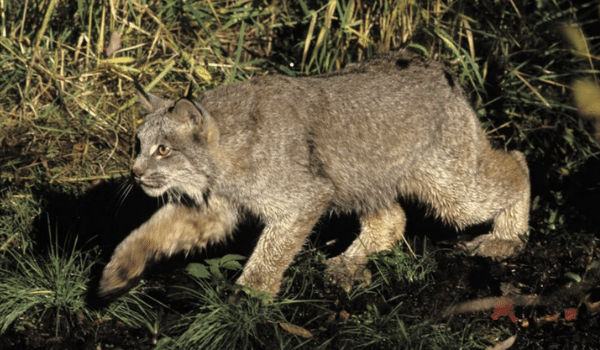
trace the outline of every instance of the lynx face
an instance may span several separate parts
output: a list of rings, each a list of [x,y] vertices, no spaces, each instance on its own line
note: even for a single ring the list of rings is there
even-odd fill
[[[164,101],[165,107],[160,107],[150,113],[138,131],[136,137],[139,144],[139,151],[133,166],[132,171],[136,181],[148,195],[157,197],[166,194],[170,201],[180,202],[183,197],[188,197],[198,204],[203,203],[208,193],[213,164],[212,157],[207,147],[208,139],[207,126],[201,111],[191,102],[186,100],[181,100],[176,103]]]

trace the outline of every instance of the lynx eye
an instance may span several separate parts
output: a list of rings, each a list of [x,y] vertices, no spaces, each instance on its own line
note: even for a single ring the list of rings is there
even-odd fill
[[[157,151],[158,155],[162,156],[166,156],[170,154],[170,149],[168,146],[160,145],[159,145],[157,149]]]

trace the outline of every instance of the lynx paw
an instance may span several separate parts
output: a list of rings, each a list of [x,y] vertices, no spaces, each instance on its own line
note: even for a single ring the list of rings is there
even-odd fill
[[[502,260],[517,253],[523,249],[525,245],[523,241],[519,240],[505,240],[496,238],[491,234],[486,234],[477,237],[471,241],[467,242],[462,242],[459,246],[475,255],[486,257],[490,257],[496,260]]]
[[[348,262],[341,255],[328,259],[326,263],[328,266],[325,272],[329,277],[332,282],[342,288],[348,293],[356,283],[365,286],[369,284],[371,279],[371,273],[365,266],[365,264],[353,264]]]
[[[102,277],[99,283],[98,291],[98,295],[104,298],[108,297],[117,296],[125,293],[138,282],[145,267],[145,261],[140,261],[130,256],[128,259],[122,260],[113,258],[103,271]]]
[[[277,280],[268,277],[264,274],[247,272],[245,270],[236,282],[238,285],[242,286],[245,293],[251,296],[258,297],[266,300],[273,299],[276,297],[280,289],[281,279]]]

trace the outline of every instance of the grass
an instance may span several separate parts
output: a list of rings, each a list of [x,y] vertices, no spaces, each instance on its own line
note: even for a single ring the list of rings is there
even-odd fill
[[[15,326],[16,331],[26,333],[36,329],[52,329],[54,337],[63,337],[72,333],[76,328],[87,326],[93,321],[109,318],[117,319],[132,327],[141,327],[146,325],[152,317],[151,307],[138,297],[135,291],[125,298],[112,304],[101,312],[95,310],[87,305],[86,297],[90,283],[91,272],[94,262],[92,252],[83,252],[75,249],[67,252],[61,250],[54,241],[46,254],[37,254],[30,249],[20,253],[15,250],[8,249],[0,267],[0,299],[4,301],[0,307],[0,334],[4,334],[11,326]]]
[[[179,334],[167,347],[176,349],[196,347],[206,349],[246,349],[251,347],[264,348],[271,348],[260,339],[260,327],[276,327],[277,322],[282,322],[283,318],[279,305],[264,306],[262,300],[255,298],[242,299],[237,302],[232,302],[225,299],[206,282],[198,280],[194,288],[186,291],[195,299],[194,304],[198,305],[190,315],[180,320],[173,330],[175,334]]]
[[[431,246],[420,248],[416,258],[401,248],[373,257],[371,283],[346,293],[331,285],[322,274],[322,256],[317,251],[301,256],[287,274],[281,299],[265,305],[256,295],[229,301],[235,290],[228,276],[236,272],[236,260],[212,260],[204,270],[178,281],[187,292],[176,297],[149,282],[103,308],[97,310],[87,302],[95,273],[111,245],[103,241],[108,232],[100,233],[86,249],[64,243],[57,236],[83,237],[93,231],[75,219],[48,229],[57,235],[48,241],[40,227],[55,219],[45,217],[55,195],[80,199],[109,181],[123,181],[133,158],[133,133],[140,122],[132,81],[135,76],[147,90],[165,96],[182,95],[191,80],[196,91],[247,80],[253,76],[276,73],[297,76],[325,73],[390,49],[406,47],[447,63],[466,89],[492,142],[499,148],[518,149],[526,154],[532,174],[531,246],[549,246],[558,241],[576,263],[564,268],[584,286],[592,282],[598,259],[597,181],[588,175],[598,170],[598,84],[599,16],[596,2],[547,1],[435,0],[423,2],[405,0],[355,1],[220,1],[84,0],[72,1],[40,0],[23,2],[0,0],[0,277],[0,333],[22,347],[29,333],[38,333],[39,345],[30,336],[28,348],[47,348],[49,339],[60,337],[64,348],[113,346],[110,330],[120,330],[123,344],[140,348],[136,336],[146,341],[141,348],[187,348],[200,344],[222,348],[407,348],[484,348],[514,333],[514,324],[489,324],[489,317],[466,322],[429,315],[421,304],[438,302],[435,298],[425,299],[446,287],[446,277],[438,271],[460,272],[461,268],[439,262],[440,257]],[[104,51],[113,32],[119,32],[122,49],[109,58]],[[534,348],[545,341],[520,328]],[[490,289],[466,292],[468,298],[491,294]],[[457,300],[441,295],[439,305]],[[458,277],[456,290],[468,284]],[[554,276],[557,268],[549,265],[547,274]]]
[[[0,322],[0,333],[4,333],[17,319],[22,327],[26,325],[34,327],[36,323],[52,323],[54,330],[54,335],[58,336],[64,332],[68,334],[77,323],[77,317],[83,312],[85,300],[84,295],[87,288],[87,282],[91,267],[91,263],[83,253],[73,252],[66,257],[60,256],[58,250],[53,248],[45,258],[33,257],[30,252],[16,256],[14,251],[8,251],[8,259],[15,262],[14,264],[5,264],[0,270],[2,281],[0,285],[0,295],[3,301],[0,313],[4,316]]]
[[[380,291],[385,287],[403,280],[408,285],[421,284],[420,288],[427,288],[435,265],[431,259],[423,256],[415,257],[404,249],[396,248],[392,252],[379,254],[372,259],[373,272],[370,282],[345,294],[348,303],[369,301],[363,313],[344,316],[347,312],[337,310],[339,306],[327,299],[317,297],[315,285],[330,283],[318,272],[323,260],[323,255],[312,253],[297,261],[290,269],[285,284],[286,291],[279,300],[265,300],[258,295],[246,294],[225,280],[223,270],[237,269],[232,266],[226,267],[237,257],[231,256],[209,260],[204,268],[195,265],[187,270],[194,280],[190,287],[180,288],[180,296],[196,307],[175,323],[169,333],[174,336],[164,338],[157,348],[176,349],[198,348],[207,349],[298,349],[310,347],[321,349],[346,347],[357,348],[397,349],[425,348],[430,349],[450,349],[469,348],[483,344],[470,336],[473,326],[454,331],[412,315],[404,314],[405,308],[401,295],[385,296]],[[340,317],[337,334],[319,343],[313,339],[324,337],[338,322],[335,317]],[[398,274],[398,270],[393,268],[401,263],[406,274],[402,277],[390,277],[391,273]]]

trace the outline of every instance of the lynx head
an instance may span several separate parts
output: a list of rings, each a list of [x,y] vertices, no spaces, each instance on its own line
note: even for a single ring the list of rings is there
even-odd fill
[[[136,133],[137,155],[132,170],[135,180],[148,195],[155,196],[167,195],[170,201],[180,201],[184,199],[191,199],[197,204],[204,202],[210,192],[211,183],[214,176],[214,166],[212,151],[218,142],[219,135],[217,127],[213,119],[203,107],[190,99],[184,98],[177,101],[167,100],[140,90],[139,97],[146,114],[145,120]]]

